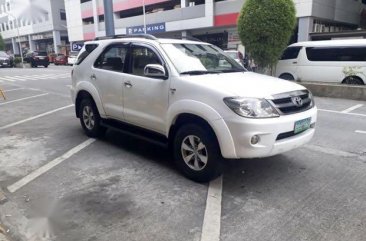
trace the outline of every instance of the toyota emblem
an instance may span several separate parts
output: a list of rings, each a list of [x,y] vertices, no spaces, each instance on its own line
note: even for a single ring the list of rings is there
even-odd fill
[[[296,105],[298,107],[304,106],[303,105],[303,101],[301,97],[297,96],[293,97],[291,97],[291,99],[292,103]]]

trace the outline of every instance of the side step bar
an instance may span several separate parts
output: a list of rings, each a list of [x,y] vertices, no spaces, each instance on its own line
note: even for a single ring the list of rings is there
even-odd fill
[[[113,120],[101,120],[101,125],[107,128],[121,133],[137,139],[143,140],[162,147],[167,148],[168,148],[169,145],[168,140],[164,135],[148,130],[138,127],[125,123]]]

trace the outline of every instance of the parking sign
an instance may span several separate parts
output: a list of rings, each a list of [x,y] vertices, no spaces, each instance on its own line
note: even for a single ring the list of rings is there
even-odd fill
[[[72,43],[72,51],[80,51],[82,49],[83,45],[83,43]]]

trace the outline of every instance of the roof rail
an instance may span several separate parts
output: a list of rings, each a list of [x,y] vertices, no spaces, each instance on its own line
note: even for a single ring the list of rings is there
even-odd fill
[[[203,42],[203,41],[195,37],[191,36],[185,36],[181,38],[184,40],[189,40],[194,41]]]
[[[93,40],[102,40],[111,39],[128,38],[143,38],[152,40],[156,40],[158,39],[154,36],[149,34],[135,34],[129,35],[124,34],[120,35],[106,36],[101,37],[97,37]]]

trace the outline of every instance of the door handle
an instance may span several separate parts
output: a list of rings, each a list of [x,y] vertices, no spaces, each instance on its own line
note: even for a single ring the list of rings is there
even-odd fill
[[[90,77],[91,80],[96,80],[96,75],[94,74],[93,73]]]
[[[124,86],[128,88],[131,88],[132,86],[131,82],[129,81],[125,82],[124,81]]]
[[[291,63],[296,64],[299,62],[295,61]]]

